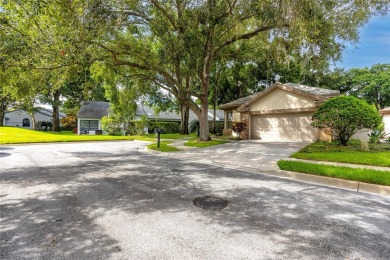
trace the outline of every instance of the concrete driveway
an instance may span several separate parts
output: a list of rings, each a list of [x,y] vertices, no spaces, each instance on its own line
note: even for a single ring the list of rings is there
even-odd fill
[[[195,162],[196,152],[189,156],[177,154],[175,158],[140,152],[146,144],[141,142],[104,142],[100,143],[84,143],[8,146],[0,147],[0,259],[236,259],[390,259],[390,197],[360,193],[289,180],[244,170],[227,168],[217,164]],[[219,211],[209,211],[193,206],[193,198],[206,195],[214,195],[228,200],[228,207]],[[204,150],[197,150],[200,155],[215,159],[215,154],[205,154]]]
[[[254,140],[242,140],[240,141],[235,141],[221,145],[214,146],[206,148],[189,150],[178,153],[179,154],[166,153],[160,154],[163,156],[177,158],[209,164],[213,164],[221,166],[244,168],[250,168],[262,171],[266,171],[279,169],[276,162],[281,159],[289,157],[293,153],[308,145],[310,143],[286,142],[265,142]]]

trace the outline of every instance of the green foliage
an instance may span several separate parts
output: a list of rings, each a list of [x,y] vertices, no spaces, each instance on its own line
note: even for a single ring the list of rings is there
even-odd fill
[[[163,134],[169,134],[180,133],[180,123],[178,122],[173,122],[149,121],[148,124],[148,128],[150,133],[154,133],[154,129],[157,128],[161,129]]]
[[[338,96],[340,97],[331,98],[323,104],[320,107],[314,114],[312,118],[312,126],[319,128],[327,128],[333,130],[337,139],[342,145],[346,145],[351,136],[355,134],[358,130],[367,129],[372,129],[380,124],[382,120],[379,114],[375,109],[375,108],[369,105],[364,101],[351,96]]]
[[[386,106],[390,106],[390,64],[375,64],[370,69],[366,68],[362,69],[351,69],[348,74],[350,80],[351,90],[351,94],[355,95],[362,98],[371,104],[375,104],[377,110],[383,109]]]
[[[369,142],[375,144],[380,142],[380,140],[384,140],[389,134],[386,133],[385,130],[384,124],[382,123],[377,127],[368,135],[369,137]]]
[[[122,121],[119,119],[115,117],[103,117],[101,121],[101,125],[103,130],[107,132],[109,135],[118,136],[116,135],[121,135],[122,129]]]
[[[50,121],[40,121],[36,122],[36,130],[43,131],[47,131],[52,129],[52,122]]]
[[[336,178],[356,181],[375,184],[384,185],[390,186],[390,171],[384,171],[368,169],[363,169],[347,167],[326,165],[308,163],[296,161],[281,160],[277,163],[280,169],[290,171],[305,173]]]
[[[293,75],[296,73],[306,75],[308,70],[322,68],[324,63],[339,59],[344,42],[358,40],[358,28],[366,22],[371,15],[387,11],[388,1],[369,0],[365,1],[348,0],[344,1],[333,0],[325,1],[304,0],[286,1],[228,1],[222,0],[206,1],[47,1],[26,0],[22,1],[2,1],[0,5],[0,53],[7,53],[6,57],[0,57],[0,71],[11,68],[15,77],[11,88],[23,94],[14,96],[32,99],[38,94],[51,95],[57,92],[63,94],[66,86],[77,89],[81,83],[83,89],[96,89],[86,84],[98,82],[110,86],[105,89],[113,105],[112,112],[126,124],[131,121],[134,106],[127,97],[127,102],[120,101],[122,97],[133,96],[137,85],[162,87],[173,95],[181,105],[185,104],[198,115],[200,122],[200,139],[208,140],[207,114],[211,81],[217,64],[223,67],[230,67],[227,80],[234,90],[244,95],[246,84],[257,88],[258,77],[253,72],[265,71],[268,80],[280,75],[274,71],[284,71],[287,76],[281,80],[305,78]],[[78,77],[88,70],[90,64],[98,62],[114,72],[105,71],[101,81],[82,80]],[[263,65],[275,60],[275,65],[257,67],[256,62],[260,60]],[[196,97],[201,103],[200,108],[191,97]],[[58,103],[60,99],[52,97],[49,102]],[[116,88],[127,88],[123,93]],[[126,86],[131,78],[130,90]],[[273,57],[269,61],[263,57]],[[31,77],[39,79],[36,83]],[[291,61],[298,63],[290,66]]]
[[[139,120],[133,120],[129,122],[126,129],[129,133],[131,135],[141,135],[145,134],[144,129],[145,126],[149,126],[147,125],[151,122],[147,119],[147,116],[143,114]]]
[[[191,121],[189,127],[189,132],[192,133],[197,133],[199,130],[199,120],[195,119]]]
[[[216,123],[215,134],[219,136],[222,136],[224,127],[224,122],[216,121]],[[209,122],[209,129],[211,133],[212,127],[212,122]]]

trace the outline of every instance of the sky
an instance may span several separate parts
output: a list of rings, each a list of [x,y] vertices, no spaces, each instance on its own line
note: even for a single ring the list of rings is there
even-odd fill
[[[385,16],[376,16],[371,18],[365,26],[360,29],[360,40],[356,45],[348,44],[343,53],[342,61],[336,63],[336,67],[343,68],[347,70],[353,68],[361,68],[370,67],[375,64],[382,63],[390,63],[390,13]]]

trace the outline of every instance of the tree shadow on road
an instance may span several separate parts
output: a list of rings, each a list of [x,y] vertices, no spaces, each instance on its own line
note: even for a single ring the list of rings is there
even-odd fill
[[[108,153],[75,154],[87,160],[83,163],[68,166],[27,168],[0,171],[2,190],[0,200],[1,204],[0,256],[7,259],[56,258],[89,258],[100,259],[125,257],[129,252],[120,236],[116,237],[109,229],[127,229],[137,233],[139,228],[148,229],[147,225],[140,225],[136,220],[149,217],[159,223],[159,217],[168,215],[180,220],[175,224],[179,229],[170,231],[172,236],[180,236],[185,242],[197,247],[219,240],[223,243],[230,242],[226,248],[233,248],[237,238],[247,242],[246,247],[255,253],[261,249],[265,256],[276,258],[367,258],[386,259],[390,254],[389,220],[390,212],[390,200],[385,197],[349,192],[280,178],[237,170],[138,153],[115,155]],[[212,194],[226,198],[229,202],[228,207],[220,211],[205,211],[193,205],[192,201],[195,197]],[[197,245],[193,244],[192,235],[179,233],[180,228],[187,228],[200,235],[210,230],[214,230],[215,241],[205,241]],[[125,223],[106,223],[116,219],[115,214],[129,221]],[[136,245],[143,242],[148,249],[148,241],[131,241]],[[149,223],[149,228],[160,228],[157,223]],[[264,240],[274,246],[268,247],[260,244]],[[227,249],[224,256],[230,256]]]

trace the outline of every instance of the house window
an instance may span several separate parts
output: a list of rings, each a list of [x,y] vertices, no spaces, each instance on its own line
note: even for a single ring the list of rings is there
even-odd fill
[[[22,127],[30,127],[30,120],[28,118],[24,118],[22,122]]]
[[[97,120],[80,120],[80,129],[82,128],[86,130],[98,130],[99,128],[99,121]]]
[[[227,112],[227,129],[231,129],[232,127],[232,112]]]

